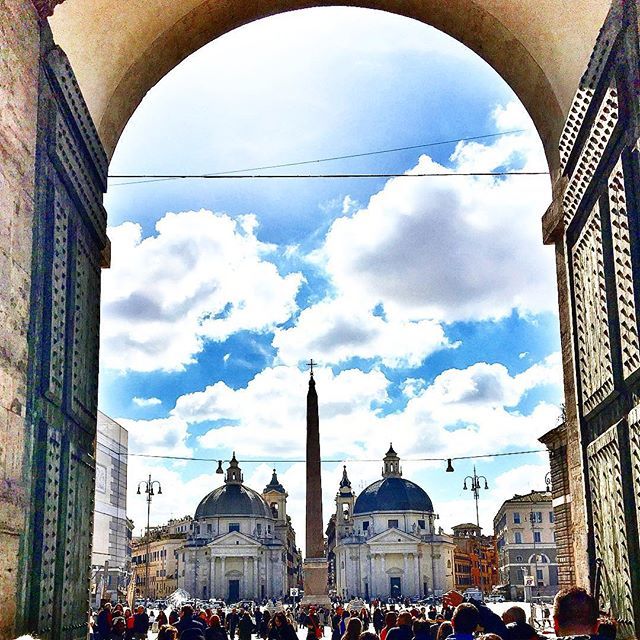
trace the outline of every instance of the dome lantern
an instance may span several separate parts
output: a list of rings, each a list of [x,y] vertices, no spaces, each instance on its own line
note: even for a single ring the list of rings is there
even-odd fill
[[[402,476],[402,471],[400,465],[400,458],[393,448],[391,443],[388,451],[383,459],[384,464],[382,474],[383,478],[398,477],[398,478]]]
[[[234,451],[228,467],[225,479],[225,484],[242,484],[243,480],[243,475],[240,467],[235,455],[235,451]]]

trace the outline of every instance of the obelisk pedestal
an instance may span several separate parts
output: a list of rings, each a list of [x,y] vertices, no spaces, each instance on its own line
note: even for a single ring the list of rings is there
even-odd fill
[[[328,578],[328,563],[324,546],[322,506],[321,469],[318,403],[318,399],[313,376],[313,360],[310,361],[311,372],[307,397],[307,429],[306,452],[306,557],[303,563],[303,575],[304,595],[301,601],[302,606],[330,607],[330,601],[327,588]]]

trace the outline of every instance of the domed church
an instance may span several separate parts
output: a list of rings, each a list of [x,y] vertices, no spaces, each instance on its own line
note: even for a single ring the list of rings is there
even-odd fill
[[[418,485],[402,477],[400,458],[391,445],[383,460],[382,478],[365,488],[356,499],[345,466],[336,499],[335,530],[335,542],[332,572],[335,577],[335,587],[339,597],[386,598],[423,597],[434,593],[440,595],[454,587],[454,544],[451,536],[443,533],[441,528],[436,532],[435,522],[438,518],[429,495]]]
[[[192,596],[204,599],[220,598],[231,604],[246,599],[260,600],[273,597],[279,598],[292,587],[298,585],[300,559],[290,518],[286,511],[288,494],[278,479],[275,468],[270,482],[261,494],[243,484],[243,474],[234,452],[226,473],[224,484],[212,491],[201,500],[195,512],[194,534],[178,552],[178,586],[189,592]]]

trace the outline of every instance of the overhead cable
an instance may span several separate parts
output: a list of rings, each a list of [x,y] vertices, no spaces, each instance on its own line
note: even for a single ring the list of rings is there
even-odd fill
[[[127,182],[117,183],[111,186],[129,185],[147,182],[188,178],[215,178],[230,177],[234,174],[246,174],[250,172],[282,168],[364,157],[437,146],[462,142],[466,142],[525,132],[525,128],[500,132],[431,142],[422,144],[365,152],[300,161],[276,164],[217,172],[212,172],[205,174],[189,174],[185,175],[171,174],[120,174],[108,175],[112,179],[137,179],[137,182]],[[407,174],[379,174],[375,175],[357,174],[353,175],[346,174],[342,175],[321,175],[296,176],[294,177],[400,177]],[[266,176],[242,175],[243,178],[249,177],[253,178],[260,177],[274,178],[293,177],[289,176],[276,175],[274,176]]]

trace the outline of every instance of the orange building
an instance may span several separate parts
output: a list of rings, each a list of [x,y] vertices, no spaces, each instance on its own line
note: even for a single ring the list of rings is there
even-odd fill
[[[454,578],[456,590],[462,591],[474,587],[486,594],[491,592],[494,586],[498,585],[499,581],[497,549],[494,536],[485,536],[481,534],[481,528],[474,524],[465,523],[453,527],[453,540],[456,546],[454,557]]]

